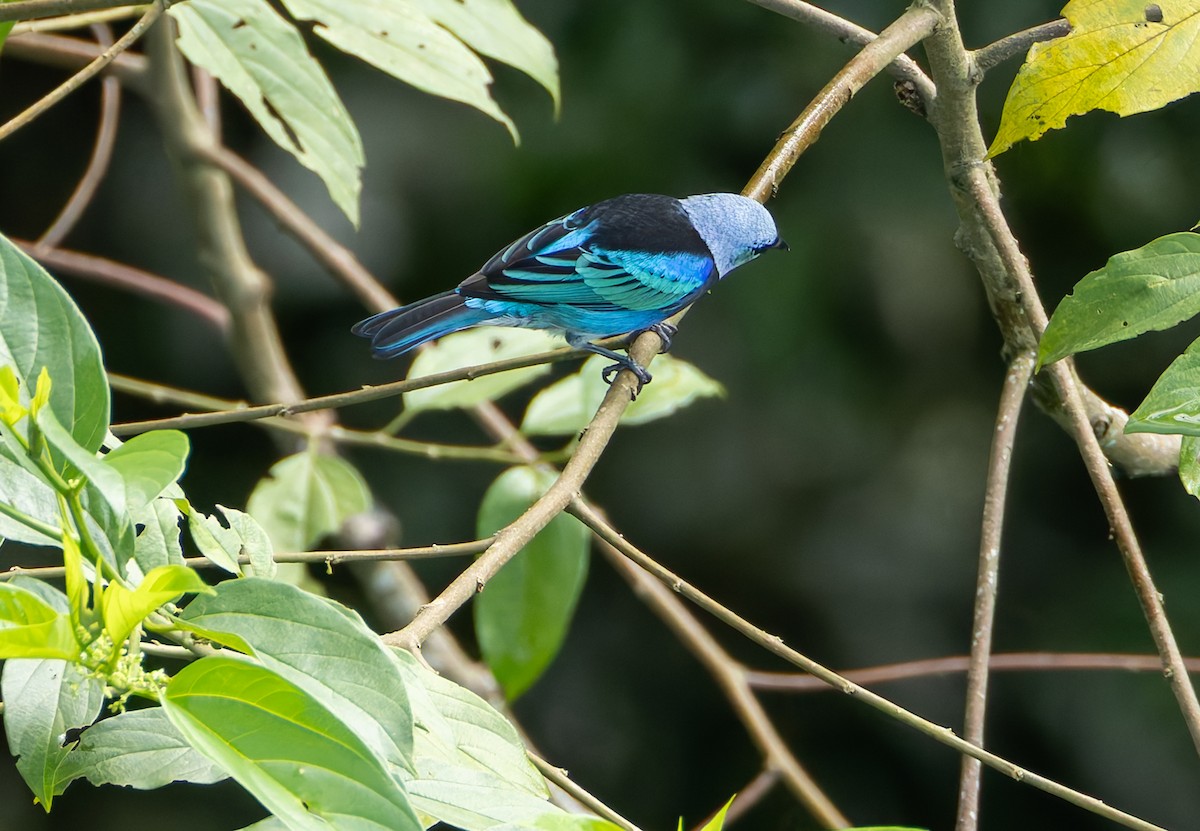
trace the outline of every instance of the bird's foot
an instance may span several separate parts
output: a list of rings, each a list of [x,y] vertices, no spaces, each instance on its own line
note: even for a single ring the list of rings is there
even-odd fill
[[[645,330],[654,333],[659,336],[662,343],[660,354],[666,354],[671,348],[674,335],[678,332],[677,326],[664,321],[652,325]]]
[[[611,385],[620,371],[624,369],[630,370],[637,378],[637,385],[631,394],[634,401],[644,386],[652,380],[652,376],[649,371],[631,358],[615,356],[617,362],[606,367],[601,371],[602,378],[605,382]]]

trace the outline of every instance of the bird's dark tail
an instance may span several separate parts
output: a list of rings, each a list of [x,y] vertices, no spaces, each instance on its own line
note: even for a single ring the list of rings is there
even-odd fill
[[[451,290],[408,305],[378,314],[357,323],[351,330],[353,334],[370,339],[372,344],[372,356],[381,359],[396,357],[430,340],[487,322],[489,315],[485,312],[467,307],[463,297]]]

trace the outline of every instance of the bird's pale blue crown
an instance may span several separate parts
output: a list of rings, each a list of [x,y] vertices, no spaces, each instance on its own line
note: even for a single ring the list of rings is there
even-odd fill
[[[741,195],[729,193],[714,193],[688,197],[681,200],[681,204],[692,225],[711,252],[719,277],[723,277],[737,267],[744,264],[770,248],[786,247],[781,241],[773,217],[761,203]]]

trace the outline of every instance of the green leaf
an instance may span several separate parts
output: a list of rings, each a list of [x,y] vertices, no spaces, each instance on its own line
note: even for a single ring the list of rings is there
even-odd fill
[[[725,804],[712,818],[709,822],[704,825],[701,831],[722,831],[728,810],[736,798],[736,794],[728,800]],[[680,820],[680,831],[682,831],[683,825],[682,817]]]
[[[517,138],[516,127],[491,97],[489,88],[493,78],[482,61],[460,40],[432,20],[413,3],[384,0],[360,0],[352,4],[331,0],[284,0],[285,7],[297,18],[316,21],[315,32],[340,49],[356,56],[381,70],[426,92],[468,104],[500,122]]]
[[[418,353],[407,376],[410,380],[454,369],[544,352],[563,345],[561,341],[542,331],[497,327],[480,327],[449,335]],[[468,408],[483,402],[495,400],[549,372],[549,365],[542,364],[407,392],[403,395],[405,408],[416,411]]]
[[[0,366],[13,366],[21,383],[22,401],[27,403],[33,381],[44,367],[55,382],[49,404],[60,421],[80,445],[92,452],[99,449],[109,426],[109,390],[98,343],[90,327],[68,294],[40,266],[0,234]]]
[[[3,364],[0,368],[0,421],[11,427],[28,414],[28,408],[21,403],[20,392],[20,383],[17,378],[13,366]]]
[[[81,649],[74,632],[70,616],[57,610],[33,592],[9,582],[0,582],[0,658],[48,658],[79,661]]]
[[[323,180],[334,201],[356,227],[359,220],[359,199],[364,158],[361,140],[351,118],[318,62],[310,55],[299,32],[264,0],[192,0],[174,5],[168,10],[179,25],[178,47],[189,60],[210,72],[240,99],[270,137]]]
[[[308,550],[322,538],[337,531],[348,517],[370,509],[371,499],[369,489],[361,475],[350,463],[338,457],[321,454],[310,450],[284,458],[272,466],[267,477],[260,480],[248,500],[247,511],[266,531],[276,551],[295,552]]]
[[[169,683],[163,702],[168,717],[193,747],[217,763],[294,831],[338,829],[378,829],[382,831],[419,831],[422,827],[399,784],[360,738],[305,690],[269,670],[248,661],[219,656],[203,658],[180,671]]]
[[[124,483],[126,508],[131,512],[139,511],[159,496],[171,485],[176,483],[184,471],[189,450],[189,441],[184,433],[174,430],[157,430],[135,436],[103,457],[102,461],[120,474]]]
[[[0,502],[9,507],[11,511],[0,510],[0,538],[36,545],[51,546],[61,546],[61,533],[49,534],[49,529],[61,527],[61,514],[56,493],[42,478],[4,456],[0,456]],[[34,523],[21,522],[20,516],[33,518]]]
[[[1125,432],[1146,432],[1200,436],[1200,340],[1196,340],[1168,366],[1139,407],[1131,414]]]
[[[182,565],[164,565],[151,570],[136,588],[131,590],[117,583],[112,583],[102,592],[101,611],[105,627],[114,642],[120,644],[150,614],[166,603],[176,600],[185,593],[203,593],[210,594],[215,592],[193,570]]]
[[[538,678],[557,653],[565,637],[587,573],[589,531],[570,515],[559,514],[492,579],[474,601],[474,619],[481,652],[510,700],[520,695]],[[529,467],[516,467],[503,472],[488,489],[479,508],[477,530],[482,538],[495,533],[526,511],[553,484],[554,476]]]
[[[104,685],[101,680],[84,674],[79,666],[59,660],[9,660],[4,663],[0,686],[0,695],[5,703],[4,720],[10,750],[17,758],[17,769],[46,811],[50,810],[58,779],[57,770],[71,751],[63,745],[68,730],[81,728],[92,723],[98,715],[104,698]]]
[[[1200,498],[1200,437],[1192,436],[1183,436],[1179,460],[1179,477],[1185,489],[1189,494]]]
[[[1200,64],[1193,49],[1200,32],[1200,1],[1178,0],[1153,4],[1161,13],[1153,17],[1145,0],[1073,0],[1061,11],[1073,28],[1067,36],[1033,45],[1008,94],[998,130],[988,154],[994,157],[1021,139],[1035,140],[1049,130],[1063,127],[1068,117],[1102,109],[1124,116],[1156,109],[1200,89]]]
[[[159,566],[170,565],[182,565],[184,561],[180,539],[179,521],[181,514],[173,498],[159,497],[133,513],[132,519],[136,527],[141,528],[135,540],[135,559],[140,570],[144,574]]]
[[[187,515],[189,531],[200,553],[219,567],[233,574],[241,576],[242,572],[238,559],[242,552],[243,540],[236,530],[223,526],[215,516],[206,515],[196,509],[185,499],[176,499],[175,504]]]
[[[400,767],[412,767],[413,718],[404,689],[404,680],[380,641],[353,611],[288,584],[256,578],[221,583],[213,596],[196,598],[184,611],[183,620],[212,632],[233,633],[242,639],[265,666],[305,690],[358,735],[378,756]]]
[[[235,509],[217,505],[224,516],[230,528],[241,539],[241,553],[249,558],[250,573],[255,576],[271,579],[275,577],[278,568],[274,561],[272,543],[265,529],[249,514]]]
[[[177,781],[208,784],[228,778],[224,770],[191,747],[158,706],[140,710],[124,712],[96,723],[83,732],[77,745],[58,768],[55,794],[62,793],[73,780],[83,778],[97,786],[110,784],[144,790],[155,789]]]
[[[514,728],[503,716],[478,696],[421,666],[411,654],[395,648],[390,652],[403,674],[414,716],[414,753],[418,776],[406,783],[414,806],[422,813],[468,831],[493,828],[503,824],[528,825],[547,814],[563,813],[549,802],[545,781],[533,766]]]
[[[537,393],[529,403],[520,431],[528,435],[571,435],[582,431],[594,416],[608,388],[601,376],[601,371],[610,361],[598,355],[587,360],[578,372],[565,377]],[[653,363],[653,380],[628,407],[620,422],[626,425],[640,424],[668,416],[702,398],[725,396],[724,387],[690,363],[662,354]]]
[[[543,86],[551,95],[557,112],[561,104],[557,60],[552,46],[545,36],[523,18],[510,0],[415,0],[414,6],[421,8],[435,21],[450,30],[474,50],[523,71]]]
[[[1113,255],[1104,267],[1085,276],[1055,310],[1039,345],[1038,367],[1072,354],[1132,338],[1147,331],[1167,329],[1200,312],[1200,234],[1182,232],[1159,238],[1138,249]]]
[[[530,821],[526,821],[515,824],[507,824],[495,827],[493,831],[620,831],[621,827],[597,817],[561,812],[544,814]]]

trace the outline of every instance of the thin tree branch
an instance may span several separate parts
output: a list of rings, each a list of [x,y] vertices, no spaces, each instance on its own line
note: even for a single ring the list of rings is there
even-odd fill
[[[115,288],[128,291],[178,307],[196,315],[219,330],[223,331],[229,326],[229,312],[222,304],[195,290],[146,271],[97,256],[61,248],[45,246],[35,242],[13,239],[13,241],[35,259],[52,269]]]
[[[1016,356],[1008,368],[1002,390],[991,448],[985,492],[969,666],[968,670],[963,738],[980,747],[984,746],[984,734],[989,662],[991,651],[998,584],[1002,533],[1011,462],[1019,418],[1035,362],[1035,354],[1026,352]],[[977,828],[982,766],[977,759],[962,757],[956,831],[973,831]]]
[[[213,145],[201,148],[199,155],[226,173],[266,209],[284,229],[305,246],[316,259],[338,278],[370,309],[380,311],[398,306],[397,300],[366,270],[350,250],[336,241],[304,212],[272,182],[257,169],[227,148]]]
[[[466,556],[476,554],[486,549],[492,542],[491,537],[484,540],[417,547],[368,550],[350,550],[287,552],[272,555],[276,563],[324,563],[329,569],[338,564],[386,561],[399,561]],[[62,578],[65,573],[64,567],[37,567],[29,568],[14,566],[0,573],[0,582],[18,576],[25,576],[46,579]],[[204,569],[220,567],[206,557],[184,558],[184,564],[192,568]],[[242,565],[250,564],[251,558],[247,555],[237,556],[237,562]]]
[[[123,0],[15,0],[0,5],[0,21],[22,21],[69,15],[100,9],[108,9],[130,5]]]
[[[878,38],[869,42],[821,91],[786,131],[743,191],[744,195],[764,202],[775,193],[780,183],[802,153],[819,138],[820,133],[838,111],[872,78],[888,67],[896,57],[931,34],[941,22],[941,16],[929,6],[915,5],[882,32]]]
[[[161,15],[164,9],[163,0],[156,0],[139,20],[115,43],[104,51],[94,60],[58,87],[0,127],[0,140],[6,138],[14,132],[32,121],[58,103],[93,77],[107,66],[119,55],[135,43],[154,23]],[[0,4],[0,14],[10,9],[13,4]]]
[[[1160,827],[1140,818],[1114,808],[1095,798],[1040,775],[962,739],[949,728],[931,722],[870,691],[786,645],[780,637],[758,628],[655,561],[633,545],[614,529],[580,497],[571,503],[569,512],[579,519],[597,535],[664,584],[757,645],[846,694],[960,753],[973,757],[1016,781],[1023,782],[1095,814],[1139,831],[1165,831]]]
[[[114,76],[105,76],[101,82],[101,110],[97,135],[86,170],[56,219],[37,241],[38,247],[59,245],[74,226],[92,199],[109,166],[115,141],[120,110],[121,87],[119,82]],[[99,46],[106,49],[112,45],[112,32],[107,24],[96,23],[90,28]]]
[[[1156,655],[1143,655],[1099,653],[1016,652],[989,655],[989,671],[1045,671],[1050,672],[1091,671],[1162,672],[1161,659]],[[840,671],[841,675],[859,684],[874,685],[966,672],[970,664],[970,656],[962,655],[895,663],[865,668]],[[823,692],[831,689],[823,680],[809,675],[753,670],[747,670],[747,680],[756,689],[793,692]],[[1184,658],[1189,672],[1200,673],[1200,658]]]
[[[5,41],[3,53],[5,58],[13,58],[71,70],[78,70],[97,58],[104,50],[93,41],[73,37],[33,32],[11,36]],[[143,55],[126,52],[117,56],[105,69],[106,74],[112,74],[128,87],[144,91],[146,87],[148,61]],[[11,9],[12,3],[0,4],[0,10]]]
[[[566,793],[598,816],[628,831],[641,831],[638,827],[608,806],[568,777],[567,771],[550,763],[532,751],[528,751],[527,756],[547,780],[560,788]]]
[[[863,47],[878,37],[875,33],[852,22],[802,0],[748,0],[753,4],[829,34],[844,42]],[[912,84],[926,105],[931,104],[936,95],[936,87],[913,59],[901,53],[887,66],[887,71],[899,80]]]
[[[1062,37],[1070,33],[1073,28],[1065,18],[1060,18],[1005,37],[971,53],[975,71],[980,78],[994,67],[1026,51],[1034,44]]]
[[[681,602],[675,602],[669,588],[627,558],[601,535],[599,547],[613,566],[634,590],[699,659],[724,693],[736,715],[745,727],[764,758],[768,768],[777,771],[788,788],[824,829],[846,828],[851,824],[819,787],[786,745],[747,682],[744,668],[727,653]],[[595,518],[600,515],[589,507],[589,515]]]
[[[77,29],[98,24],[106,24],[125,19],[139,16],[145,12],[145,5],[126,5],[119,7],[49,18],[22,21],[15,24],[10,33],[10,37],[31,33],[63,31]]]

